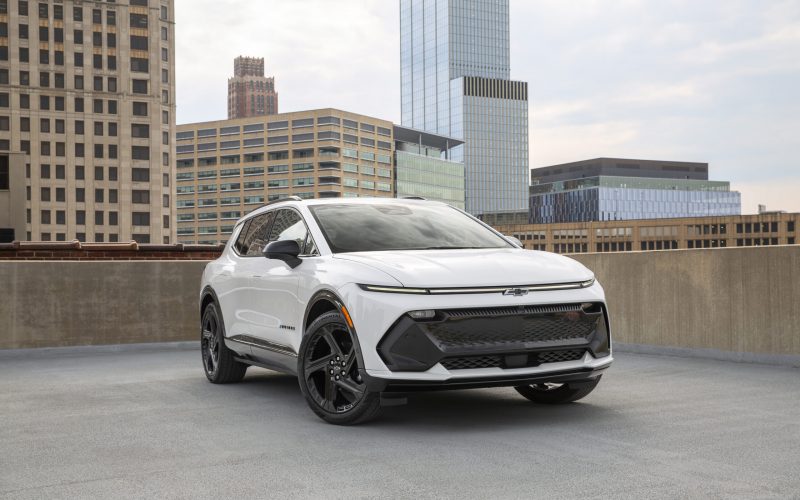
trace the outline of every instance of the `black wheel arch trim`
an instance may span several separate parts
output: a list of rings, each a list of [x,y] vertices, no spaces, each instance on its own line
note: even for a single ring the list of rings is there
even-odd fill
[[[211,296],[214,301],[219,308],[219,302],[218,297],[216,293],[210,285],[206,285],[201,292],[199,304],[200,310],[200,314],[202,315],[204,311],[202,305],[207,297]]]
[[[304,313],[302,333],[303,338],[307,337],[308,317],[310,312],[317,303],[324,300],[333,304],[340,315],[344,316],[341,309],[345,308],[344,301],[333,291],[329,289],[323,289],[314,293],[308,302]],[[345,318],[345,324],[350,331],[355,341],[354,345],[362,377],[366,380],[367,375],[364,366],[365,366],[359,338],[355,327],[350,325]],[[299,364],[298,366],[298,373],[302,373]],[[348,309],[348,316],[350,314]]]
[[[206,285],[202,291],[199,304],[201,321],[204,313],[204,309],[202,305],[206,298],[210,296],[212,300],[216,305],[219,319],[222,330],[223,335],[222,336],[223,344],[227,337],[226,336],[227,331],[225,326],[223,314],[219,299],[216,293],[210,285]]]

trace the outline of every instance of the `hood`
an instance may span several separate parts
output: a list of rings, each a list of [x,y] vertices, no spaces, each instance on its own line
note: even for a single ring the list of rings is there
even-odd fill
[[[575,282],[593,278],[593,273],[580,263],[572,259],[551,253],[508,248],[492,249],[436,250],[361,252],[335,254],[333,258],[357,262],[378,269],[390,275],[407,287],[463,287],[486,286],[513,286]]]

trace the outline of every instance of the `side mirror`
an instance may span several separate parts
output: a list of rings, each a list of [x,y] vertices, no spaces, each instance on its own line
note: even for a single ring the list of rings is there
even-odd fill
[[[524,248],[524,246],[522,242],[517,238],[513,236],[505,235],[504,235],[506,239],[512,243],[513,244],[520,248]]]
[[[297,240],[282,240],[269,243],[263,250],[263,255],[267,258],[281,260],[288,264],[292,268],[296,267],[303,261],[298,257],[301,251]]]

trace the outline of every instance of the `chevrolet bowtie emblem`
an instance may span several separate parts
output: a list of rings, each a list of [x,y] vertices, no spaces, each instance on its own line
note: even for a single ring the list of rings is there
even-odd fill
[[[520,288],[510,288],[503,291],[503,295],[516,296],[521,296],[526,295],[530,292],[529,291],[528,289]]]

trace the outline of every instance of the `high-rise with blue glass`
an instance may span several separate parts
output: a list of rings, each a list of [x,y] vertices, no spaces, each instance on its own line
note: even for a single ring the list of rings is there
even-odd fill
[[[463,162],[465,171],[465,202],[467,211],[475,215],[528,211],[528,108],[527,83],[510,80],[509,0],[400,0],[401,64],[401,102],[402,122],[404,126],[462,139],[465,143],[452,149],[451,159]]]

